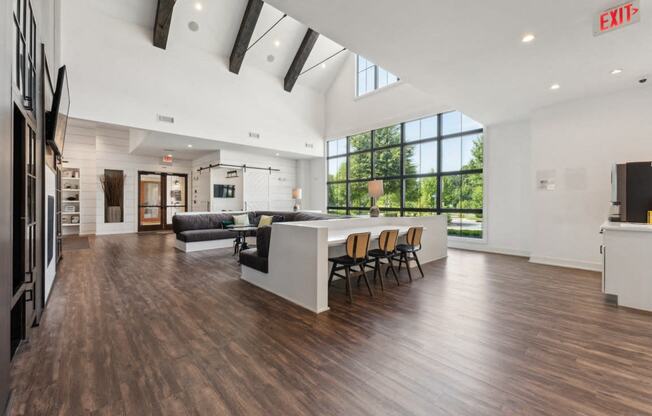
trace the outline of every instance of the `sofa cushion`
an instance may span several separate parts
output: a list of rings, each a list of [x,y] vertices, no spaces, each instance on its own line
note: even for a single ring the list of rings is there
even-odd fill
[[[256,234],[256,244],[259,256],[264,257],[269,257],[269,250],[271,241],[271,237],[272,227],[270,226],[265,226],[257,229]]]
[[[268,258],[260,256],[257,249],[255,248],[241,251],[239,255],[240,264],[254,269],[264,273],[268,273]]]
[[[227,213],[202,213],[200,214],[189,214],[173,215],[173,231],[178,234],[183,231],[209,229],[217,229],[222,228],[222,221],[232,221],[232,215]]]
[[[204,230],[193,230],[183,231],[177,234],[177,239],[181,241],[189,243],[192,242],[196,242],[216,240],[233,239],[235,238],[235,234],[231,230],[217,229],[206,229]]]
[[[274,223],[281,222],[287,222],[294,221],[294,217],[296,213],[291,211],[256,211],[255,214],[256,217],[260,217],[262,215],[266,215],[274,217],[273,221]]]
[[[239,215],[235,215],[233,216],[234,224],[237,226],[249,226],[251,222],[248,214],[243,214]]]
[[[262,215],[259,217],[257,217],[258,219],[256,226],[260,228],[260,227],[269,226],[271,225],[273,221],[273,217],[272,216]]]
[[[297,212],[294,217],[294,221],[306,221],[325,220],[339,218],[343,217],[328,214],[308,212]]]

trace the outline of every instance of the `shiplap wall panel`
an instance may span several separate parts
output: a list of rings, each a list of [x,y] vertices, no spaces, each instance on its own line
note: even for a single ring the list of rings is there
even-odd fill
[[[174,166],[162,166],[159,158],[133,155],[129,153],[129,133],[127,129],[108,128],[77,120],[71,120],[66,136],[64,152],[65,167],[79,167],[82,174],[80,234],[108,234],[136,232],[138,224],[137,209],[138,182],[137,184],[138,171],[148,171],[189,174],[188,185],[190,190],[191,163],[186,161],[175,161]],[[124,218],[123,223],[104,223],[104,197],[99,179],[106,169],[121,170],[125,173]]]

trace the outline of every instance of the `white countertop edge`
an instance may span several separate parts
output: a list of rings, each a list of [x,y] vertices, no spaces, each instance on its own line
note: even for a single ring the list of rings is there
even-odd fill
[[[601,228],[602,230],[613,231],[622,231],[643,232],[647,232],[652,233],[652,224],[634,223],[607,222],[602,223]]]

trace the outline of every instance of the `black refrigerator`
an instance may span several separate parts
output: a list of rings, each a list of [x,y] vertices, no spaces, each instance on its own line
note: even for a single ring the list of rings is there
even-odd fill
[[[612,202],[620,204],[620,221],[624,222],[643,223],[648,223],[648,211],[652,211],[652,162],[630,162],[632,163],[618,164],[613,166],[612,173]]]

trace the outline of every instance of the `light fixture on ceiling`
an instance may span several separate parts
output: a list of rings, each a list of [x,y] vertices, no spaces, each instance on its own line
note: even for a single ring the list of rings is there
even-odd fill
[[[278,47],[282,44],[281,43],[279,40],[275,40],[274,43],[275,46]]]
[[[612,76],[613,75],[617,75],[622,73],[623,71],[623,70],[619,68],[615,68],[617,69],[614,69],[610,72]]]
[[[280,156],[280,153],[276,152],[278,153],[275,153],[276,158],[277,157]]]
[[[187,146],[188,148],[192,148],[194,146],[192,144],[188,144]]]
[[[196,10],[200,11],[204,8],[203,7],[202,3],[198,2],[196,2],[194,6]]]
[[[522,41],[524,43],[529,43],[535,40],[535,38],[536,38],[534,34],[528,33],[523,36]]]
[[[550,85],[550,90],[559,90],[561,88],[560,84],[555,84],[557,83]]]
[[[325,69],[326,67],[326,63],[322,63],[321,66],[322,69]]]

